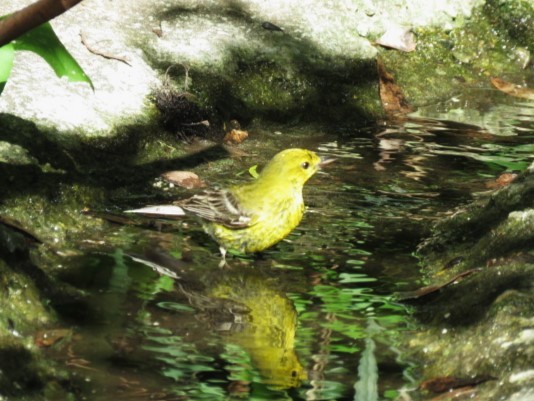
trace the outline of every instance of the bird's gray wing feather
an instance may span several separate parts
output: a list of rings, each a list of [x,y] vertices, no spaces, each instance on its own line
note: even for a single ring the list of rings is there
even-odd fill
[[[188,199],[176,202],[176,204],[180,206],[185,210],[203,219],[221,224],[230,228],[244,228],[251,225],[251,217],[240,207],[239,203],[235,197],[229,190],[207,190],[199,194],[195,195]]]

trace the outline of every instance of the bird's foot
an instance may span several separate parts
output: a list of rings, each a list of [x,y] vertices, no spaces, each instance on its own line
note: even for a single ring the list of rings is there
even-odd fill
[[[225,248],[221,247],[220,246],[221,260],[218,266],[220,268],[228,268],[230,267],[227,262],[226,259],[226,255],[227,251]]]

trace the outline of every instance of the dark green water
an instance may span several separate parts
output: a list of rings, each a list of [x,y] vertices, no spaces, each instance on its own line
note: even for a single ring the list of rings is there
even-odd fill
[[[452,116],[450,105],[446,116],[439,105],[423,111],[419,117],[394,124],[379,124],[363,129],[338,127],[314,131],[285,127],[280,135],[266,128],[243,146],[247,151],[262,153],[262,163],[279,150],[299,145],[339,160],[309,181],[304,196],[309,209],[302,223],[289,238],[257,258],[230,257],[230,269],[219,269],[218,248],[193,220],[162,231],[137,227],[109,226],[100,239],[115,246],[88,245],[83,255],[66,259],[60,279],[84,291],[83,307],[76,305],[60,310],[65,327],[72,328],[72,339],[45,350],[46,354],[68,368],[74,378],[81,400],[344,400],[367,401],[390,399],[417,386],[417,363],[404,352],[401,341],[417,330],[408,308],[391,300],[393,292],[411,290],[424,285],[414,252],[436,219],[487,190],[502,172],[525,169],[534,159],[534,105],[506,100],[500,108],[473,112],[456,122],[444,120]],[[235,170],[243,171],[255,163],[245,158],[220,175],[233,182],[249,179],[244,175],[235,178]],[[265,142],[273,149],[260,149]]]

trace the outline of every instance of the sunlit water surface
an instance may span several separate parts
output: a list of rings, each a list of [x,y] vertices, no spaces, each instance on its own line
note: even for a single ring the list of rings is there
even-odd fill
[[[391,294],[423,286],[414,250],[437,218],[495,185],[495,179],[504,172],[524,169],[534,159],[534,105],[508,100],[498,109],[470,112],[471,123],[446,121],[448,117],[437,106],[402,122],[375,125],[364,129],[340,127],[314,132],[288,128],[279,133],[267,129],[255,137],[260,144],[262,135],[275,138],[279,149],[265,150],[265,158],[283,148],[300,145],[337,158],[337,162],[310,180],[304,194],[309,209],[299,228],[287,239],[259,257],[229,257],[230,268],[220,270],[217,247],[193,220],[163,231],[111,225],[101,238],[128,237],[127,246],[99,249],[93,245],[82,257],[72,258],[72,264],[59,278],[85,291],[89,300],[75,310],[63,310],[64,325],[73,329],[72,341],[45,351],[66,366],[79,381],[77,390],[82,398],[93,400],[346,400],[365,401],[391,399],[417,386],[417,362],[406,356],[399,340],[417,329],[410,317],[410,309],[394,301]]]

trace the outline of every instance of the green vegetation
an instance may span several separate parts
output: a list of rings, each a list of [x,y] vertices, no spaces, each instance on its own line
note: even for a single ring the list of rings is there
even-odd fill
[[[17,39],[6,45],[0,48],[0,95],[3,90],[10,76],[16,51],[31,51],[37,54],[41,57],[51,66],[58,77],[65,77],[72,82],[87,82],[93,89],[93,84],[81,67],[60,41],[49,23],[45,23],[21,36]]]

